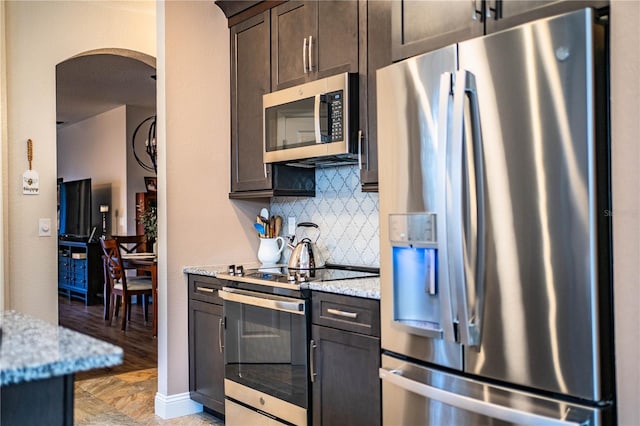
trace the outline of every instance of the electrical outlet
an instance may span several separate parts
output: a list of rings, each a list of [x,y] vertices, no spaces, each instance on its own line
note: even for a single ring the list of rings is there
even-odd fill
[[[288,219],[288,235],[295,235],[296,223],[296,218],[292,216],[289,216]]]
[[[38,230],[38,235],[42,237],[42,236],[46,236],[50,237],[52,235],[51,226],[51,219],[49,218],[41,218],[39,219]]]

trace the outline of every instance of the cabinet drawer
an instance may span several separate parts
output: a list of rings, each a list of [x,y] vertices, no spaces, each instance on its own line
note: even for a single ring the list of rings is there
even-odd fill
[[[191,274],[188,275],[189,288],[189,297],[195,300],[222,305],[222,299],[218,296],[218,292],[222,287],[222,282],[218,279],[214,277]]]
[[[316,324],[378,337],[380,336],[380,325],[379,304],[378,300],[355,297],[314,291],[312,294],[312,322]]]

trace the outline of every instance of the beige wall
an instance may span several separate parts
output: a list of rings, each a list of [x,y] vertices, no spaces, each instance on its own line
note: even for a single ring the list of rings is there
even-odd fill
[[[619,409],[619,425],[640,425],[640,405],[637,400],[640,393],[640,328],[637,320],[640,301],[640,176],[638,172],[640,163],[639,137],[640,133],[640,1],[613,0],[611,10],[611,82],[612,156],[614,251],[614,290],[616,358],[616,372],[618,389]]]
[[[7,159],[7,138],[6,89],[6,60],[5,37],[6,30],[5,17],[5,2],[0,2],[0,167],[1,171],[0,176],[0,203],[3,207],[0,211],[0,310],[6,309],[10,295],[7,276],[9,271],[5,268],[5,247],[8,247],[8,236],[6,232],[7,226],[7,216],[6,211],[8,207],[7,196],[7,176],[8,172]]]
[[[160,260],[167,270],[161,272],[161,287],[160,305],[159,362],[161,372],[168,365],[168,376],[160,374],[159,393],[170,395],[188,391],[187,289],[185,276],[182,271],[185,265],[223,264],[254,261],[258,243],[251,226],[261,204],[254,202],[235,202],[227,199],[230,186],[229,35],[226,18],[213,2],[182,1],[166,3],[164,11],[164,34],[158,34],[158,111],[160,126],[166,129],[166,140],[160,140],[160,162],[165,173],[159,172],[159,210],[166,209],[166,215],[160,217]]]
[[[111,234],[126,234],[124,225],[127,214],[127,185],[126,152],[128,147],[126,143],[126,106],[123,105],[106,112],[65,127],[57,131],[57,177],[68,181],[91,178],[92,189],[105,188],[110,189],[111,199],[102,202],[108,202],[111,227]],[[100,235],[100,222],[96,221],[100,216],[96,208],[96,195],[94,191],[93,196],[92,226],[98,226],[96,235]],[[123,224],[117,226],[118,221]]]
[[[8,137],[3,143],[8,149],[8,174],[6,179],[8,203],[8,226],[5,230],[8,234],[8,283],[10,290],[9,307],[57,323],[57,259],[56,238],[37,236],[38,218],[56,218],[56,127],[55,104],[55,65],[85,51],[103,48],[118,48],[134,50],[155,57],[155,7],[153,1],[89,2],[44,1],[40,2],[5,1],[6,34],[7,123]],[[34,168],[40,175],[40,195],[22,196],[19,185],[19,178],[26,168],[26,141],[30,137],[34,142]]]

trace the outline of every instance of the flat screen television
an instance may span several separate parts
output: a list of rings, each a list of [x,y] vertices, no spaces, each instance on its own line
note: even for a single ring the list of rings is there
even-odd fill
[[[59,192],[60,205],[59,220],[59,233],[60,237],[80,240],[89,238],[91,231],[91,216],[92,212],[91,203],[91,178],[81,180],[62,182],[60,183]]]

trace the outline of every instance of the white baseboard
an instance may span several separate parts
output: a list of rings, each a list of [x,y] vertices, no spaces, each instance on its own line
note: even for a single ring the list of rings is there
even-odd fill
[[[164,395],[156,392],[155,401],[155,414],[164,419],[168,419],[198,413],[203,411],[203,405],[191,400],[189,392],[172,395]]]

